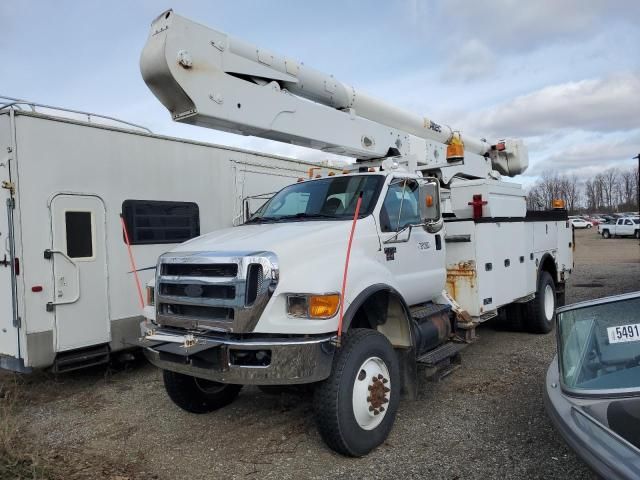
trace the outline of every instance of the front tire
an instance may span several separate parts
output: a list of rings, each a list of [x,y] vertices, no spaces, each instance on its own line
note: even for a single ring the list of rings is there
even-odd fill
[[[636,239],[640,239],[640,230],[636,230],[634,234],[634,236]]]
[[[398,361],[392,346],[384,335],[374,330],[366,329],[352,329],[345,335],[342,346],[335,353],[330,377],[316,386],[314,394],[314,408],[317,427],[322,438],[331,449],[343,455],[357,457],[365,455],[385,441],[390,432],[394,422],[400,398],[400,378]]]
[[[611,237],[611,236],[608,230],[604,230],[602,233],[603,238],[608,239]]]
[[[170,399],[179,407],[187,412],[199,414],[207,413],[221,408],[229,404],[236,398],[243,385],[225,384],[186,375],[166,370],[163,370],[163,377],[165,388]]]
[[[588,229],[592,228],[592,226],[593,225],[589,224],[587,226]]]
[[[540,274],[535,298],[527,304],[527,311],[526,328],[532,333],[549,333],[553,328],[555,319],[556,297],[556,291],[555,284],[551,276],[548,272],[544,271]]]

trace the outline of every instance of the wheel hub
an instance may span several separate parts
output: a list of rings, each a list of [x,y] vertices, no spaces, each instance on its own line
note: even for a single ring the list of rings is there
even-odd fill
[[[391,387],[390,376],[389,371],[384,361],[378,357],[371,357],[363,362],[354,380],[352,402],[355,419],[359,426],[365,430],[371,430],[377,427],[381,423],[387,412],[389,401],[390,403]]]
[[[369,394],[367,401],[369,405],[369,411],[373,412],[375,416],[385,411],[384,404],[388,403],[387,393],[389,393],[390,389],[384,385],[388,383],[388,379],[384,378],[382,374],[372,377],[372,383],[368,386]]]

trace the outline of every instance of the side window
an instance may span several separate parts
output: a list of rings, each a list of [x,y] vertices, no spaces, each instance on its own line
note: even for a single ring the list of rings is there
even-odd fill
[[[631,225],[633,224],[632,221],[627,219],[626,221],[625,219],[625,225]]]
[[[197,204],[192,202],[178,202],[143,200],[125,200],[122,205],[122,212],[131,244],[155,244],[180,243],[200,235],[199,209]]]
[[[93,258],[94,254],[93,244],[94,242],[94,224],[93,213],[90,211],[65,211],[65,218],[66,246],[66,253],[70,258],[81,259],[88,259]]]
[[[621,225],[623,224],[623,220],[621,219],[620,218],[617,222],[617,225]]]
[[[413,180],[395,180],[389,187],[380,214],[380,223],[382,232],[394,232],[409,225],[421,223],[419,209],[419,192],[418,183]]]

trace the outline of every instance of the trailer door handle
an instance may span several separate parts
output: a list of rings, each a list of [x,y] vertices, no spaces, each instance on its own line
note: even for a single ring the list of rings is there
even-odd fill
[[[78,265],[64,252],[60,250],[52,250],[48,249],[44,251],[44,259],[52,259],[54,254],[57,254],[61,256],[72,265],[75,271],[76,287],[76,295],[72,298],[68,300],[52,301],[47,303],[46,308],[47,311],[52,311],[56,305],[71,304],[78,301],[80,297],[80,273]],[[56,295],[60,299],[64,294],[63,287],[67,286],[67,282],[64,275],[61,275],[55,278],[57,285],[55,285]]]

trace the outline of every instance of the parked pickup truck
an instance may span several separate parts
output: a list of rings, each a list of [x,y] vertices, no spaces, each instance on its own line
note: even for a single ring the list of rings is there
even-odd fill
[[[640,239],[640,218],[636,217],[623,217],[617,219],[614,223],[600,224],[598,227],[598,233],[607,239],[612,237],[621,236],[633,236],[636,238]]]

